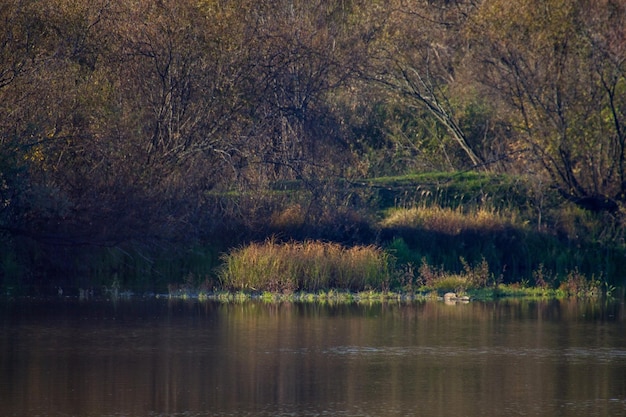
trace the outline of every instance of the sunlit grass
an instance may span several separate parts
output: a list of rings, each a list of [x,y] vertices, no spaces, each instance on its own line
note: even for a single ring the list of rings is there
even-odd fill
[[[391,257],[381,249],[373,245],[348,247],[333,243],[314,241],[279,243],[272,239],[261,243],[253,243],[231,251],[223,257],[223,265],[219,273],[223,287],[230,290],[239,290],[260,292],[264,291],[290,293],[298,291],[317,291],[330,288],[341,288],[347,290],[358,290],[368,288],[379,288],[391,278]]]
[[[489,207],[475,207],[468,209],[461,207],[454,208],[435,206],[423,206],[425,207],[399,208],[390,210],[381,222],[381,226],[385,228],[417,228],[452,235],[457,235],[463,231],[472,230],[490,232],[512,228],[523,228],[525,224],[514,210],[499,210]]]

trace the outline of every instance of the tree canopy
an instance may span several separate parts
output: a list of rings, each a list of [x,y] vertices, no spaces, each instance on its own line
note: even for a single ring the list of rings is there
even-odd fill
[[[227,205],[219,196],[236,192],[240,202],[228,208],[248,218],[260,205],[241,206],[281,181],[301,180],[317,200],[330,198],[323,188],[328,181],[427,170],[477,170],[541,174],[566,197],[588,208],[615,210],[626,198],[626,6],[618,0],[525,0],[512,3],[504,0],[459,0],[325,1],[177,0],[116,2],[77,0],[7,0],[0,7],[0,228],[9,236],[27,236],[38,241],[66,245],[113,245],[130,240],[193,238],[215,223]]]

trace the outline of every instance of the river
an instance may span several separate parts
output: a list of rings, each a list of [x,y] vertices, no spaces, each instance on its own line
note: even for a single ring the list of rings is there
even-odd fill
[[[626,416],[626,314],[623,302],[547,301],[516,300],[448,305],[438,301],[397,304],[372,304],[266,303],[251,301],[240,303],[147,299],[82,301],[68,298],[1,300],[0,306],[0,416],[494,416]]]

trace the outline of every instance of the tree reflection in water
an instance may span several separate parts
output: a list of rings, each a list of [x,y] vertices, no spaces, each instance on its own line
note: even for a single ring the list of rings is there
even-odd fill
[[[238,415],[385,415],[494,416],[520,415],[551,416],[616,415],[626,413],[626,337],[623,304],[568,301],[508,301],[449,306],[439,302],[405,304],[337,305],[247,302],[226,304],[208,302],[137,300],[119,302],[29,301],[6,301],[1,312],[0,365],[3,377],[0,387],[0,415],[186,415],[197,416]]]

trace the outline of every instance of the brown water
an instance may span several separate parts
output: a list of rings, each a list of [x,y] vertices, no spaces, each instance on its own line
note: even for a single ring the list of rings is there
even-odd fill
[[[152,300],[78,302],[78,300],[47,301],[26,300],[0,302],[0,416],[553,416],[626,416],[626,314],[622,303],[528,302],[473,303],[451,306],[435,302],[404,305],[343,305],[287,304],[269,305],[253,302],[238,304]]]

